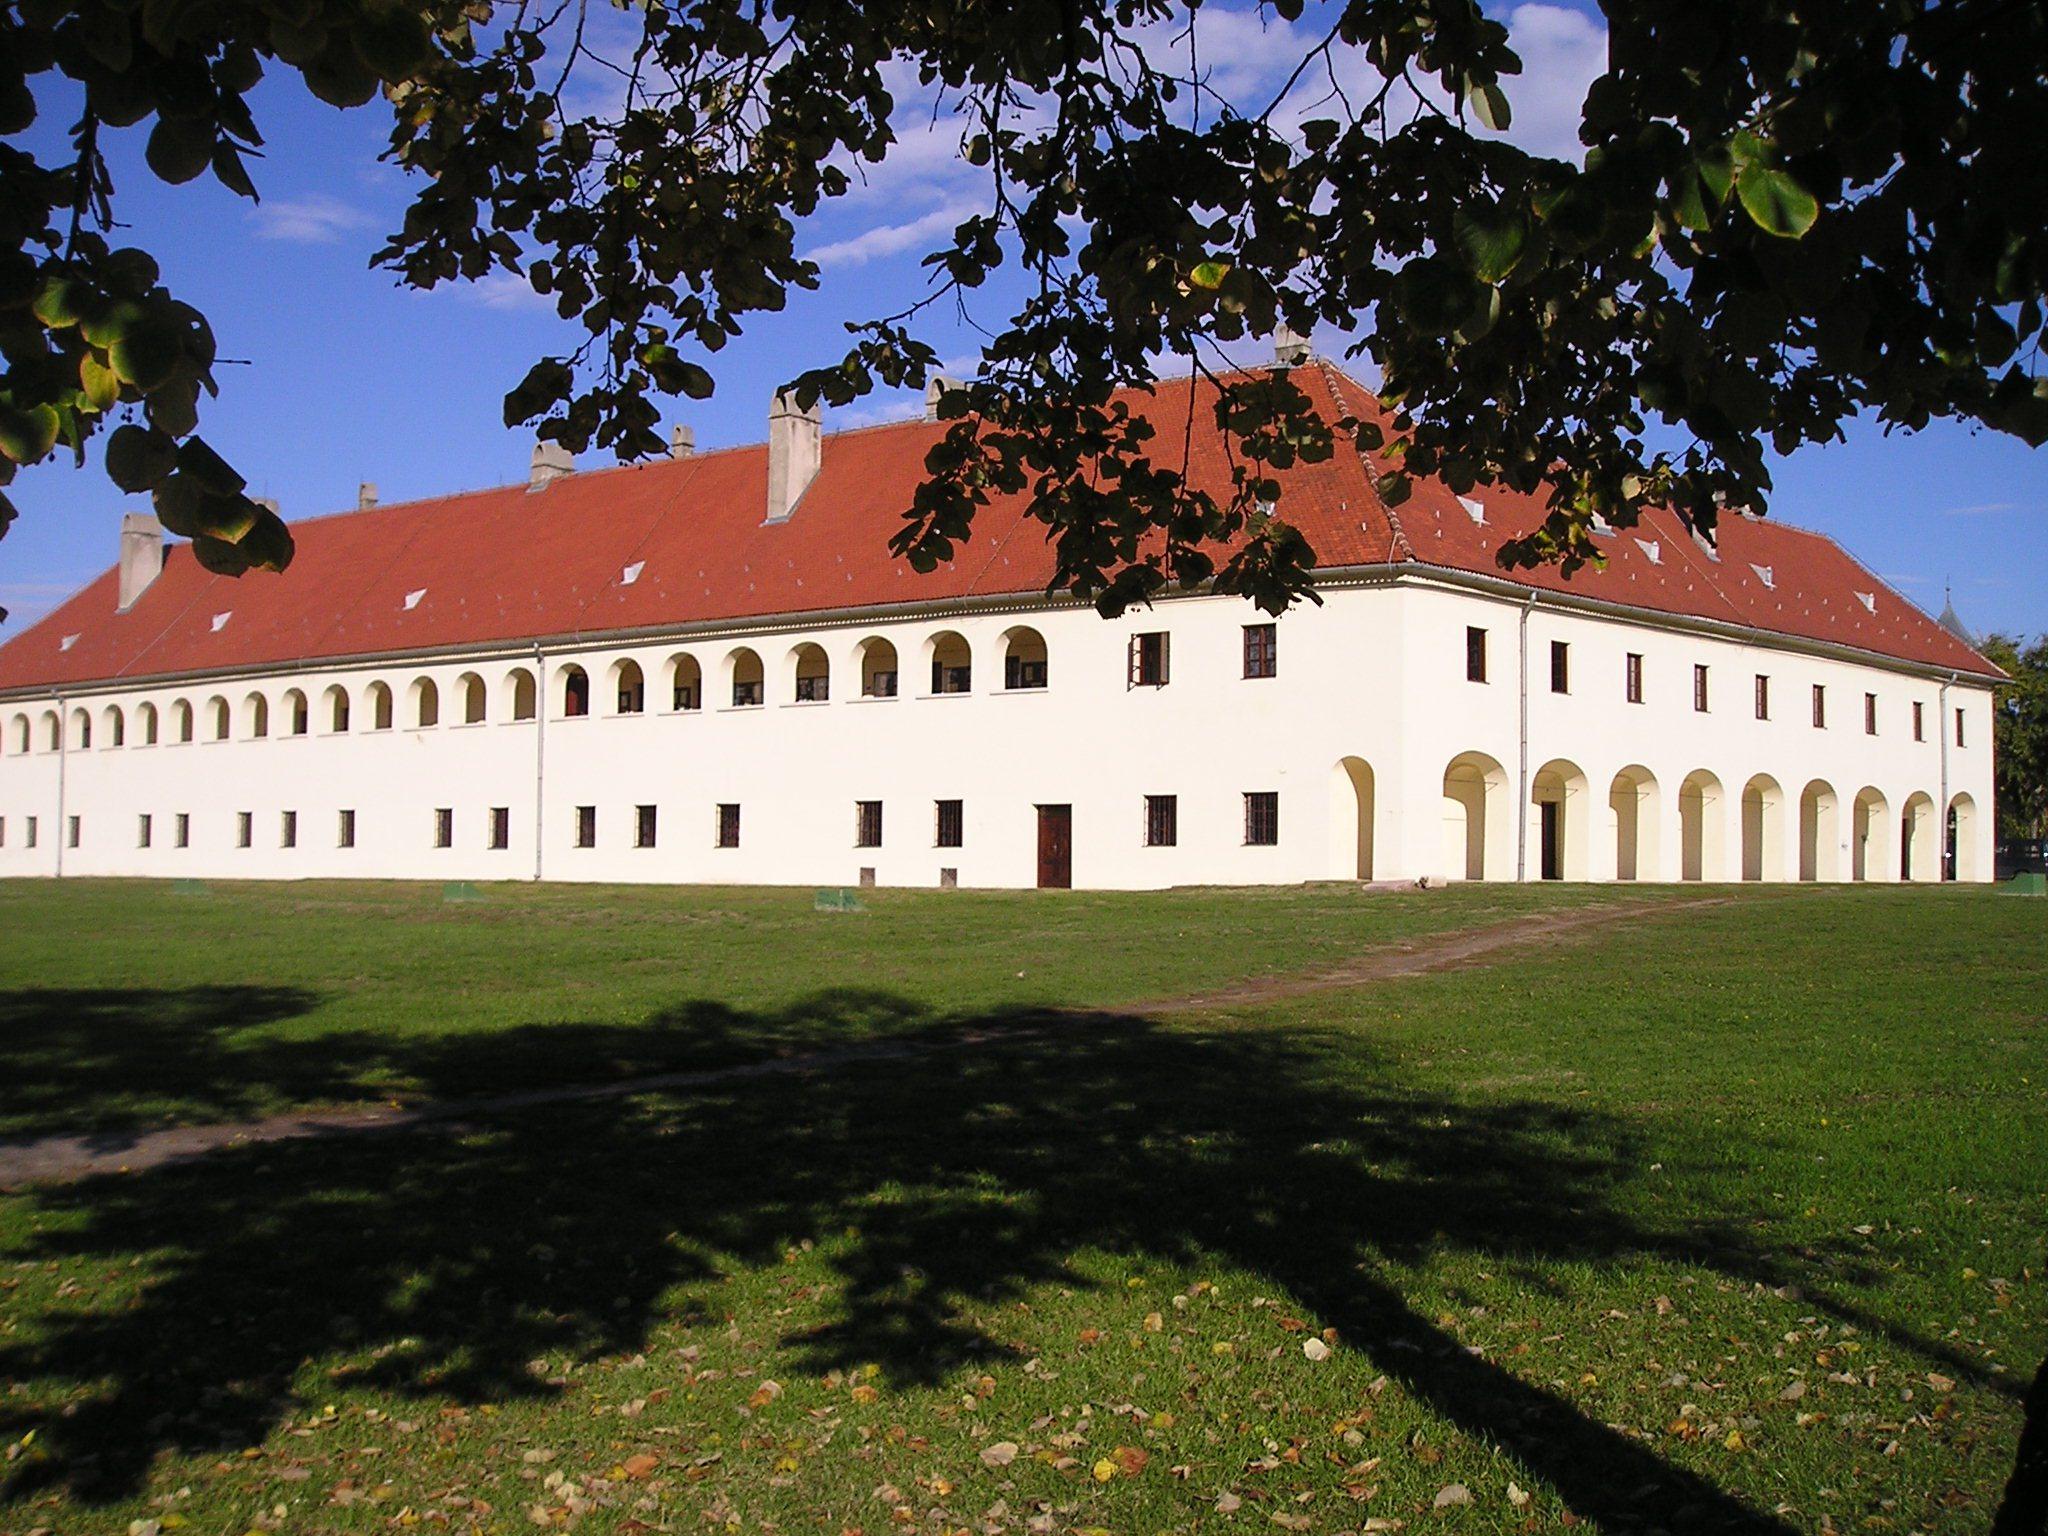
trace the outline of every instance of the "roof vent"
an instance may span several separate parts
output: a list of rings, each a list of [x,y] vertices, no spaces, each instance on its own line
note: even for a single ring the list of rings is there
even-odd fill
[[[1774,588],[1773,568],[1769,566],[1758,564],[1752,562],[1751,567],[1766,588]]]
[[[366,481],[359,483],[357,510],[363,511],[372,509],[378,505],[378,489],[376,483]]]
[[[558,442],[544,441],[535,443],[531,459],[529,490],[538,489],[575,472],[575,457],[569,450]]]
[[[67,652],[72,649],[81,637],[78,632],[61,637],[59,646],[60,652]]]
[[[692,455],[696,448],[694,429],[687,425],[679,424],[671,428],[669,452],[671,459],[682,459]]]
[[[118,611],[128,611],[162,571],[164,554],[162,525],[153,515],[140,513],[128,513],[123,516],[120,534],[118,570]]]
[[[637,582],[645,567],[645,561],[637,561],[627,565],[623,568],[620,580],[622,585],[631,585]]]
[[[232,610],[220,612],[212,616],[210,627],[212,633],[218,633],[224,629],[232,617]]]
[[[1457,499],[1475,525],[1484,526],[1486,522],[1484,504],[1477,499],[1460,495]]]
[[[771,406],[769,429],[766,523],[785,522],[819,471],[821,459],[821,407],[815,400],[808,409],[800,408],[792,391],[777,392]]]
[[[1690,530],[1693,541],[1709,560],[1719,563],[1720,557],[1717,543],[1707,532],[1697,525],[1691,525]]]
[[[1638,536],[1635,541],[1653,565],[1661,565],[1661,541],[1645,539]]]
[[[1867,610],[1874,614],[1876,603],[1876,593],[1858,591],[1854,594]]]
[[[1615,531],[1611,523],[1601,514],[1596,512],[1591,515],[1591,531],[1595,536],[1611,538],[1615,536]]]
[[[405,595],[401,604],[404,611],[413,611],[423,599],[426,594],[427,589],[414,589]]]

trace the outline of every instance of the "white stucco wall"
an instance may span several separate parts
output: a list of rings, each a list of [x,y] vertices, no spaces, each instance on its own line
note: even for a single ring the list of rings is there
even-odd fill
[[[62,699],[63,748],[47,746],[49,698],[0,699],[0,874],[294,878],[551,879],[852,885],[867,866],[882,885],[935,886],[946,867],[966,886],[1030,886],[1037,876],[1037,805],[1072,805],[1074,885],[1100,888],[1297,882],[1359,875],[1358,783],[1371,783],[1370,875],[1509,878],[1541,875],[1540,812],[1531,804],[1524,830],[1518,600],[1414,578],[1338,586],[1279,621],[1278,677],[1242,678],[1242,626],[1261,617],[1234,598],[1180,598],[1111,623],[1064,605],[886,618],[543,648],[545,722],[512,720],[510,675],[536,661],[515,651],[80,692]],[[1614,879],[1619,871],[1613,782],[1624,767],[1644,770],[1638,879],[1741,877],[1799,878],[1801,793],[1821,782],[1839,807],[1807,861],[1822,878],[1852,876],[1857,795],[1881,796],[1864,861],[1869,879],[1897,879],[1899,819],[1910,800],[1929,817],[1916,879],[1937,876],[1944,736],[1948,799],[1964,798],[1960,876],[1985,880],[1992,869],[1990,692],[1898,666],[1538,604],[1528,615],[1528,794],[1561,799],[1565,878]],[[1050,686],[1020,693],[1003,689],[1003,636],[1022,623],[1044,635]],[[1446,797],[1446,767],[1468,753],[1488,760],[1466,786],[1492,828],[1483,865],[1467,865],[1464,804]],[[931,696],[929,646],[946,629],[965,637],[974,657],[970,694]],[[1158,689],[1128,685],[1129,636],[1147,629],[1171,634],[1170,683]],[[901,692],[895,699],[859,698],[858,647],[878,635],[896,646]],[[817,643],[832,663],[829,702],[794,702],[795,650]],[[763,660],[766,704],[731,707],[728,657],[745,644]],[[1279,793],[1279,845],[1244,846],[1244,793]],[[669,660],[687,651],[702,665],[704,708],[671,711]],[[1145,795],[1178,796],[1178,846],[1143,846]],[[644,669],[647,711],[617,715],[612,667],[628,656]],[[573,662],[590,675],[591,715],[563,719],[561,669]],[[1758,774],[1778,787],[1750,819],[1772,829],[1745,851],[1741,798]],[[964,846],[935,847],[935,801],[963,801]],[[855,802],[884,802],[883,846],[855,847]],[[464,725],[460,680],[472,671],[486,683],[488,721]],[[1466,627],[1488,630],[1488,681],[1466,680]],[[741,805],[741,847],[714,847],[716,805]],[[419,678],[437,684],[440,724],[411,725]],[[1550,692],[1550,641],[1570,645],[1571,692]],[[393,689],[394,725],[376,731],[368,691],[379,680]],[[1644,656],[1645,702],[1625,701],[1623,657]],[[1712,774],[1703,813],[1681,815],[1687,776]],[[350,731],[330,729],[326,694],[338,686],[351,696]],[[635,807],[657,807],[657,846],[635,848]],[[597,846],[575,847],[576,807],[597,807]],[[310,732],[289,734],[288,689],[308,695]],[[491,807],[509,809],[509,848],[487,848]],[[1752,677],[1772,677],[1772,719],[1754,719]],[[1710,711],[1693,709],[1694,664],[1709,666]],[[1810,725],[1810,686],[1828,689],[1828,728]],[[214,697],[230,703],[229,739],[210,740]],[[269,735],[251,737],[248,699],[268,700]],[[435,847],[435,810],[453,811],[453,846]],[[195,710],[194,741],[175,742],[178,702]],[[159,710],[159,744],[141,744],[142,705]],[[356,846],[336,846],[341,810],[355,810]],[[1864,692],[1878,695],[1878,735],[1864,734]],[[122,711],[127,744],[111,745],[108,708]],[[297,846],[280,846],[285,811],[297,812]],[[1925,740],[1912,740],[1912,702],[1925,706]],[[178,814],[190,816],[190,847],[174,847]],[[94,723],[89,747],[71,719],[82,707]],[[251,815],[251,847],[236,845],[241,812]],[[139,847],[140,815],[152,817],[152,847]]]

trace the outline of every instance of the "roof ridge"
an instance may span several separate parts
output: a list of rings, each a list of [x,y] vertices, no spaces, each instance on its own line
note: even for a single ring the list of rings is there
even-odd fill
[[[1378,489],[1378,476],[1372,459],[1353,433],[1347,436],[1365,474],[1366,488],[1388,523],[1394,548],[1405,560],[1416,561],[1419,557],[1403,523]],[[1357,415],[1345,393],[1345,386],[1364,387],[1328,359],[1314,358],[1311,365],[1322,369],[1333,400],[1349,415]]]

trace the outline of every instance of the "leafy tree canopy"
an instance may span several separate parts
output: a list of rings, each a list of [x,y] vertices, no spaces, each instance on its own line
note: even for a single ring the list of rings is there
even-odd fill
[[[1288,521],[1272,475],[1351,432],[1387,457],[1379,494],[1397,504],[1415,476],[1549,491],[1549,521],[1502,552],[1508,564],[1597,560],[1590,527],[1662,502],[1709,532],[1721,507],[1766,505],[1767,452],[1830,439],[1858,412],[1909,430],[1940,416],[2048,439],[2048,384],[2038,374],[2048,253],[2044,8],[2010,0],[1607,0],[1611,63],[1585,98],[1578,163],[1537,156],[1501,138],[1520,61],[1475,0],[1270,0],[1266,13],[1309,38],[1288,88],[1269,100],[1225,100],[1204,64],[1198,0],[638,0],[617,14],[548,0],[17,0],[0,20],[0,476],[103,435],[105,468],[220,572],[285,566],[291,536],[196,432],[215,352],[207,321],[168,290],[147,253],[115,246],[108,136],[146,133],[148,167],[169,183],[209,175],[254,198],[252,89],[265,71],[292,70],[325,102],[391,113],[390,158],[416,175],[417,196],[374,261],[416,287],[518,272],[583,331],[578,351],[541,360],[506,396],[505,416],[571,448],[656,453],[661,395],[707,395],[711,354],[819,274],[796,250],[796,226],[896,143],[889,79],[908,69],[961,127],[961,155],[986,171],[986,202],[927,258],[933,287],[901,311],[855,324],[845,358],[796,379],[801,395],[841,405],[877,388],[924,384],[938,356],[919,324],[1005,267],[1023,297],[990,335],[895,545],[921,568],[947,558],[991,494],[1024,492],[1057,541],[1059,585],[1114,611],[1170,585],[1209,581],[1277,610],[1312,588],[1315,553]],[[1380,382],[1382,409],[1365,420],[1321,421],[1282,371],[1227,378],[1216,408],[1239,468],[1220,497],[1186,484],[1182,453],[1113,401],[1174,353],[1210,368],[1224,347],[1281,328],[1348,327]],[[624,48],[597,47],[595,21],[626,22]],[[62,113],[69,132],[29,134],[38,112]]]
[[[1998,828],[2000,836],[2021,839],[2048,838],[2048,636],[2038,636],[2030,643],[2004,635],[1991,635],[1982,643],[1982,653],[2007,673],[2012,682],[1997,689],[1994,710],[1995,761]]]

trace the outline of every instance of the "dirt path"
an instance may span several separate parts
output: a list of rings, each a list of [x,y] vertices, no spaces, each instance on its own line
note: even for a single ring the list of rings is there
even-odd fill
[[[826,1073],[843,1067],[967,1048],[1041,1031],[1031,1028],[967,1029],[943,1038],[901,1042],[882,1041],[751,1063],[413,1107],[357,1106],[283,1114],[255,1121],[0,1140],[0,1190],[159,1167],[224,1149],[288,1141],[437,1127],[456,1131],[489,1116],[543,1106],[699,1088],[764,1077]],[[1112,1010],[1130,1016],[1166,1016],[1253,1006],[1296,996],[1490,963],[1504,952],[1626,921],[1667,916],[1721,904],[1725,896],[1606,904],[1527,917],[1380,946],[1330,970],[1260,978],[1208,992],[1136,1003]],[[1056,1027],[1059,1015],[1051,1015],[1045,1028]]]

